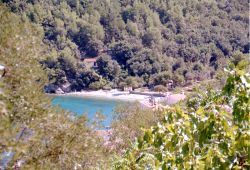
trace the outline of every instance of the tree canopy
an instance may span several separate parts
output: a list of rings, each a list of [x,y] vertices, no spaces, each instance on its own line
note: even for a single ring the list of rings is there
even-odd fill
[[[177,79],[173,86],[180,86],[193,81],[213,78],[214,73],[226,66],[229,58],[234,52],[239,51],[244,54],[249,53],[248,12],[248,0],[239,0],[221,1],[213,0],[209,1],[203,0],[198,1],[194,0],[148,0],[150,1],[140,0],[131,1],[123,0],[119,1],[115,0],[71,0],[49,1],[36,0],[28,1],[12,1],[2,0],[13,12],[26,17],[39,28],[43,35],[43,41],[49,46],[49,50],[53,51],[50,57],[54,58],[56,63],[60,62],[57,58],[70,56],[74,65],[76,65],[76,70],[64,68],[58,68],[57,64],[49,66],[52,71],[54,80],[50,83],[60,86],[68,83],[72,84],[72,90],[79,90],[90,87],[78,85],[81,80],[75,76],[84,65],[80,59],[104,55],[109,56],[110,63],[118,63],[121,70],[124,74],[118,74],[116,79],[101,74],[100,70],[105,69],[101,64],[96,71],[94,67],[90,70],[102,76],[106,81],[106,85],[117,87],[117,84],[123,84],[124,77],[133,76],[138,76],[143,79],[143,86],[160,85],[165,82],[158,81],[156,85],[154,81],[148,82],[163,71],[167,71],[170,76],[168,79]],[[89,78],[94,81],[89,84],[96,82],[95,79]],[[90,71],[85,69],[86,73]]]
[[[168,109],[164,112],[164,119],[150,128],[145,128],[142,137],[139,136],[133,147],[127,150],[123,157],[119,158],[114,165],[114,169],[205,169],[249,169],[250,165],[249,158],[250,135],[249,133],[250,123],[249,119],[250,113],[250,77],[249,72],[246,72],[245,67],[249,68],[249,63],[244,61],[237,62],[238,56],[226,71],[228,75],[227,81],[223,89],[219,91],[215,91],[211,89],[205,92],[201,92],[195,97],[190,98],[187,102],[185,107],[176,106]]]
[[[24,169],[212,169],[249,169],[250,114],[250,87],[249,60],[248,4],[246,0],[232,0],[228,1],[210,0],[119,0],[70,0],[52,1],[32,0],[26,1],[0,0],[0,63],[5,69],[5,75],[0,80],[0,161],[4,157],[4,153],[13,153],[6,169],[17,169],[19,165]],[[176,105],[158,113],[145,109],[141,109],[140,105],[129,104],[117,109],[112,126],[114,132],[111,140],[122,139],[114,150],[103,146],[103,138],[97,137],[96,130],[88,126],[86,117],[73,115],[50,105],[51,98],[44,93],[44,88],[47,84],[63,88],[67,84],[70,90],[94,89],[120,87],[129,87],[136,88],[144,86],[154,87],[158,91],[167,91],[166,86],[170,81],[176,86],[181,86],[189,81],[213,78],[219,78],[224,87],[220,89],[216,87],[198,92],[181,105]],[[87,58],[93,58],[94,66],[89,69],[83,61]],[[221,71],[224,66],[228,65],[228,60],[232,61],[225,70],[228,79],[222,82],[227,77]]]

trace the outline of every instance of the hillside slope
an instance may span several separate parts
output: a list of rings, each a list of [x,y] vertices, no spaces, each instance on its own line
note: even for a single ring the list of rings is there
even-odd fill
[[[63,87],[67,91],[87,89],[112,88],[128,86],[138,87],[143,86],[152,87],[158,85],[167,85],[170,79],[174,81],[174,86],[180,86],[196,80],[210,79],[226,64],[230,55],[237,51],[244,53],[249,53],[248,12],[248,0],[231,0],[227,1],[221,0],[162,0],[119,0],[57,0],[49,1],[35,0],[23,1],[1,0],[14,12],[28,18],[41,29],[44,35],[44,42],[49,46],[51,53],[47,60],[42,62],[49,72],[49,78],[55,87]],[[94,58],[91,63],[90,58]]]

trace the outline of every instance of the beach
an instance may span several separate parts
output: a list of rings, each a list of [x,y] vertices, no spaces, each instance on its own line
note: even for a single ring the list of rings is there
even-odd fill
[[[62,94],[59,95],[75,96],[84,97],[89,97],[102,98],[116,100],[133,101],[139,101],[139,102],[149,98],[150,97],[149,95],[135,94],[130,94],[132,93],[116,90],[105,91],[103,90],[100,90],[96,91],[89,91],[73,92]],[[162,99],[162,97],[155,97],[156,100],[158,100]]]
[[[182,100],[186,97],[185,96],[184,94],[173,94],[169,93],[158,95],[161,93],[154,92],[140,93],[136,94],[126,91],[122,91],[114,89],[113,90],[106,91],[108,90],[87,91],[73,92],[61,94],[59,95],[66,96],[86,97],[94,98],[109,99],[113,100],[132,101],[137,101],[147,107],[153,107],[153,106],[149,101],[152,96],[153,96],[155,102],[158,103],[162,101],[173,101],[175,102],[170,102],[172,105],[172,103],[176,103],[180,100]]]

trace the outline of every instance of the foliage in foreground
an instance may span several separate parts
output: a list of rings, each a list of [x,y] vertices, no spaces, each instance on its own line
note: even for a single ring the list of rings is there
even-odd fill
[[[7,168],[10,169],[19,162],[23,162],[22,169],[71,169],[75,168],[90,169],[97,166],[101,166],[104,156],[104,151],[102,147],[102,143],[93,131],[86,126],[86,117],[76,118],[60,110],[51,107],[49,98],[43,93],[43,89],[46,79],[46,77],[38,61],[46,55],[44,45],[41,41],[41,35],[38,29],[28,22],[26,18],[17,16],[11,13],[4,7],[0,5],[0,58],[1,64],[7,68],[7,72],[4,77],[0,77],[0,160],[2,160],[2,153],[11,151],[14,155],[10,162],[8,163]],[[107,160],[107,154],[104,159]]]
[[[0,151],[11,151],[15,154],[12,160],[8,165],[10,169],[19,160],[24,160],[23,169],[91,169],[100,167],[102,163],[107,157],[104,153],[98,138],[86,127],[84,118],[76,119],[67,114],[54,109],[49,106],[49,100],[42,92],[45,79],[42,69],[37,61],[43,58],[44,54],[43,46],[40,40],[41,36],[40,29],[36,28],[25,19],[9,13],[2,5],[0,8],[0,58],[1,64],[5,65],[8,69],[6,76],[0,80]],[[125,169],[142,169],[146,167],[154,169],[161,166],[163,169],[168,166],[172,168],[176,167],[189,169],[193,165],[194,169],[199,169],[213,167],[226,168],[231,166],[235,168],[248,166],[249,138],[249,88],[249,75],[243,75],[242,70],[238,69],[237,71],[231,73],[223,92],[219,93],[215,93],[211,92],[205,95],[205,98],[191,101],[184,112],[181,108],[173,108],[166,113],[164,122],[145,132],[144,138],[139,140],[137,146],[122,160],[118,161],[115,167]],[[226,104],[233,108],[232,115],[221,106]]]
[[[144,137],[138,139],[133,148],[127,151],[123,158],[118,159],[114,166],[115,169],[200,169],[250,169],[249,157],[250,139],[250,86],[250,74],[245,72],[243,68],[248,64],[242,61],[233,63],[237,65],[237,68],[226,70],[228,74],[227,82],[222,91],[214,91],[210,90],[199,96],[188,101],[184,110],[179,107],[170,108],[166,111],[164,120],[157,125],[152,127],[144,132]]]
[[[152,126],[156,125],[159,120],[163,117],[160,111],[153,111],[150,109],[146,108],[142,108],[140,103],[128,103],[116,107],[115,112],[113,118],[112,126],[113,132],[112,130],[111,140],[113,143],[113,148],[117,154],[121,154],[125,150],[131,146],[131,144],[135,142],[135,138],[143,135],[143,128],[149,128]]]

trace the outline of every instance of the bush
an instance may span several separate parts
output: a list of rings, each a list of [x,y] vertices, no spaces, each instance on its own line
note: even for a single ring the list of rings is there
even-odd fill
[[[166,87],[162,85],[158,85],[154,87],[154,91],[161,92],[167,92],[168,91],[167,87]]]
[[[250,115],[250,74],[244,74],[244,70],[239,67],[234,70],[227,70],[229,75],[225,86],[222,91],[208,91],[200,94],[188,101],[186,106],[182,109],[178,106],[167,109],[164,115],[164,119],[155,126],[145,130],[142,138],[139,137],[134,147],[128,150],[123,158],[118,159],[114,165],[115,169],[250,169],[249,155],[250,137],[249,131],[250,125],[249,117]],[[241,62],[241,66],[246,65]]]
[[[142,79],[138,77],[134,77],[130,76],[131,77],[127,77],[125,80],[125,83],[127,87],[132,87],[134,89],[142,87],[144,82],[143,81]]]
[[[107,84],[101,88],[104,90],[111,90],[112,88],[110,84]]]
[[[98,90],[103,88],[107,83],[107,81],[101,77],[100,77],[98,81],[92,82],[89,86],[90,89],[93,90]]]

